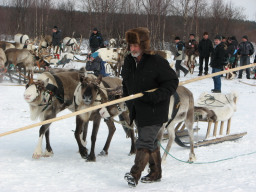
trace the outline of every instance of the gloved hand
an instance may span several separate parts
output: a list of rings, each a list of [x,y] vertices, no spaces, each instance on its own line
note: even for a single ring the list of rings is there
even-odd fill
[[[149,103],[154,103],[155,101],[154,94],[155,96],[154,92],[149,92],[143,91],[143,93],[142,91],[143,95],[140,99],[142,102]]]

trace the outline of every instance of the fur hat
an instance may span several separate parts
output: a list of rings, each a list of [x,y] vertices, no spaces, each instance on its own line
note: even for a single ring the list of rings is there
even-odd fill
[[[127,43],[128,43],[128,51],[130,48],[130,44],[139,44],[141,49],[142,49],[142,52],[149,54],[151,54],[150,45],[150,33],[148,29],[143,27],[138,27],[140,28],[136,28],[128,30],[125,34],[125,38]]]
[[[180,40],[180,37],[176,36],[174,40]]]
[[[52,28],[57,30],[58,28],[59,27],[55,26]]]

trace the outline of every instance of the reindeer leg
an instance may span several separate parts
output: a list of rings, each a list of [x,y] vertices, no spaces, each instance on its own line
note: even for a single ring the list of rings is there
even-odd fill
[[[80,135],[82,134],[83,130],[83,125],[84,123],[80,116],[78,116],[80,115],[76,116],[76,129],[74,134],[79,148],[79,152],[82,158],[85,158],[83,159],[87,158],[88,152],[87,148],[83,146],[82,141],[81,143]]]
[[[45,124],[47,125],[43,125],[40,127],[39,134],[39,138],[38,143],[35,150],[34,151],[33,156],[32,154],[32,158],[37,159],[39,159],[42,155],[42,145],[43,137],[45,134],[47,130],[48,129],[49,129],[50,124]]]
[[[99,155],[101,156],[105,156],[108,155],[108,151],[110,144],[111,141],[114,134],[116,130],[116,128],[113,121],[109,119],[109,120],[106,121],[107,127],[108,125],[109,133],[107,139],[107,140],[103,149],[100,153]]]
[[[50,144],[50,138],[49,137],[50,131],[48,128],[47,131],[45,133],[46,145],[46,149],[44,155],[43,153],[43,157],[49,157],[53,156],[53,152]]]
[[[92,161],[96,162],[94,161],[96,161],[95,152],[95,145],[98,131],[101,119],[100,115],[97,114],[97,116],[96,114],[93,120],[93,129],[91,137],[91,149],[90,153],[87,158],[87,161],[91,162]]]
[[[131,138],[131,147],[129,155],[135,154],[136,152],[135,141],[134,130],[127,128],[127,133],[125,134],[129,135],[127,136]],[[120,115],[119,116],[120,120],[125,120],[128,125],[129,125],[130,121],[129,114],[126,112],[124,112]]]
[[[194,107],[190,109],[189,108],[187,115],[187,119],[186,117],[185,123],[186,127],[187,127],[190,140],[190,149],[189,160],[187,161],[191,162],[194,162],[196,159],[194,151],[194,133],[193,129],[194,117]]]
[[[168,151],[169,152],[173,142],[175,138],[175,126],[174,128],[175,123],[173,122],[172,121],[168,127],[167,127],[169,138],[165,151],[162,157],[162,163],[165,162],[167,155]]]
[[[86,141],[87,134],[88,130],[88,126],[89,122],[84,122],[83,126],[83,130],[81,134],[80,135],[81,142],[84,147],[86,147],[87,142]]]

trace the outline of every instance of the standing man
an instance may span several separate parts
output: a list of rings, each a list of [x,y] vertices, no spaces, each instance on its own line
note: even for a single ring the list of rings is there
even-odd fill
[[[210,55],[213,49],[212,41],[209,39],[207,38],[209,37],[208,32],[204,32],[203,37],[203,38],[199,43],[198,49],[200,57],[199,55],[199,72],[198,76],[202,76],[203,70],[203,63],[205,59],[205,61],[204,74],[207,75],[208,73],[208,64]]]
[[[149,163],[150,172],[148,175],[141,178],[141,182],[146,183],[160,181],[162,174],[160,149],[158,145],[158,140],[157,140],[159,132],[163,124],[168,121],[168,115],[170,98],[176,91],[179,81],[174,70],[169,65],[168,61],[158,55],[154,55],[150,49],[150,40],[149,29],[141,27],[139,28],[131,29],[126,32],[125,36],[128,47],[131,53],[126,56],[121,74],[123,78],[123,92],[124,96],[127,96],[138,93],[143,92],[143,97],[126,102],[129,109],[131,124],[134,120],[138,130],[138,138],[136,142],[136,147],[137,151],[134,163],[129,173],[126,173],[124,177],[130,187],[134,187],[137,185],[145,166]],[[153,89],[156,88],[158,89],[150,93],[145,91]]]
[[[195,39],[195,35],[194,34],[190,34],[189,39],[188,43],[187,41],[185,47],[186,47],[185,54],[186,54],[185,59],[185,65],[188,66],[189,69],[191,73],[192,73],[195,66],[195,58],[199,55],[198,50],[198,43]]]
[[[220,35],[216,35],[216,36],[214,39],[214,44],[215,44],[211,57],[211,61],[210,65],[212,68],[212,73],[220,72],[223,68],[224,63],[225,59],[225,54],[226,50],[224,49],[224,45],[221,40],[222,40],[222,37]],[[210,90],[214,93],[221,93],[221,75],[216,76],[212,77],[214,82],[214,89]]]
[[[89,44],[91,51],[91,53],[93,53],[99,49],[101,47],[103,47],[103,39],[101,34],[98,30],[97,28],[94,28],[89,40]]]
[[[238,49],[238,55],[240,55],[240,66],[248,65],[250,62],[250,56],[253,55],[254,51],[254,48],[252,44],[248,40],[248,36],[246,35],[245,34],[242,38],[242,42],[239,44]],[[246,68],[246,78],[249,79],[250,79],[250,68]],[[242,79],[243,70],[239,70],[239,73],[238,78],[241,79]]]
[[[60,59],[61,46],[61,42],[62,36],[61,31],[60,29],[59,31],[57,26],[54,26],[52,30],[53,34],[52,35],[52,42],[54,53],[54,58]]]
[[[189,71],[182,66],[181,63],[183,59],[183,54],[184,44],[180,39],[180,37],[175,37],[176,48],[175,61],[176,59],[175,67],[177,76],[180,77],[180,70],[183,71],[184,75],[185,77]]]

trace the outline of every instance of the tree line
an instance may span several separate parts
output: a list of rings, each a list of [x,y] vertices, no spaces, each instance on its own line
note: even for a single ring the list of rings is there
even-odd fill
[[[178,36],[185,41],[187,40],[190,33],[194,33],[198,39],[202,39],[202,35],[206,30],[212,39],[217,34],[225,36],[236,36],[239,41],[244,34],[249,36],[249,40],[256,42],[256,22],[246,21],[245,15],[243,15],[244,8],[234,6],[231,0],[228,4],[221,0],[121,0],[80,0],[76,1],[70,0],[63,1],[45,0],[13,0],[9,1],[5,0],[0,7],[0,24],[1,22],[0,34],[13,35],[17,33],[27,34],[32,38],[50,34],[52,27],[56,25],[62,30],[63,36],[73,36],[79,38],[81,34],[85,38],[89,38],[93,28],[96,27],[100,30],[105,40],[112,38],[122,39],[125,33],[128,29],[142,26],[150,29],[152,45],[158,49],[166,49],[166,42],[173,41],[174,37]]]

